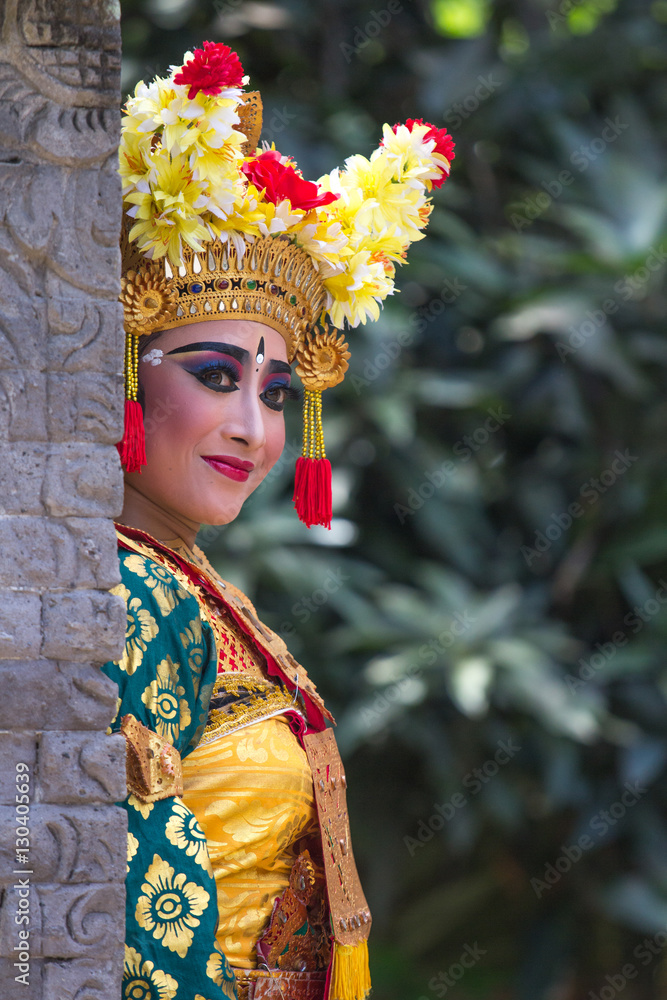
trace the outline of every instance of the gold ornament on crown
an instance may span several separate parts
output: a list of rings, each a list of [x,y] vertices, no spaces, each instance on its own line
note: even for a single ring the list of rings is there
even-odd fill
[[[336,386],[342,381],[349,366],[348,361],[350,354],[344,335],[326,325],[323,330],[316,330],[309,339],[304,339],[298,349],[297,356],[298,364],[295,370],[305,388],[310,391],[319,391]]]
[[[248,245],[241,257],[229,242],[211,241],[200,253],[184,246],[180,266],[176,267],[167,260],[147,261],[135,247],[124,241],[123,256],[126,276],[134,275],[122,298],[128,330],[138,325],[137,310],[141,313],[141,332],[148,333],[212,319],[236,319],[255,320],[276,329],[286,341],[288,359],[292,361],[305,331],[315,326],[325,306],[325,292],[312,258],[288,239],[263,237]],[[172,313],[157,308],[152,317],[141,311],[147,300],[157,302],[158,292],[165,288],[171,288],[176,305]]]

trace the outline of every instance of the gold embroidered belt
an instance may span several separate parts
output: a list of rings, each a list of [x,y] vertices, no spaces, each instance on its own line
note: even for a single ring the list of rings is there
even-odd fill
[[[326,982],[326,972],[298,972],[234,969],[236,981],[238,1000],[289,1000],[324,1000],[324,993]]]

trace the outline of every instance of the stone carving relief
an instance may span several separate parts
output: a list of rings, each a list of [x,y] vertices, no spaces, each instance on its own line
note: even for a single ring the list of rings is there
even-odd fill
[[[125,608],[108,590],[119,580],[112,517],[120,510],[122,481],[115,445],[122,422],[122,325],[118,303],[120,198],[117,164],[120,53],[119,4],[112,0],[5,0],[0,5],[0,765],[0,995],[6,1000],[104,1000],[121,995],[126,853],[126,815],[113,804],[125,795],[123,739],[104,734],[116,708],[117,691],[96,665],[120,654],[125,630]],[[27,805],[18,805],[18,787],[27,788]],[[27,914],[27,921],[17,924],[15,914]]]

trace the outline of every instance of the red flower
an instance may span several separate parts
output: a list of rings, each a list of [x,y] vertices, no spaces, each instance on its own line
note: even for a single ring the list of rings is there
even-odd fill
[[[203,49],[195,49],[193,58],[187,62],[173,78],[175,83],[189,85],[188,99],[192,100],[199,92],[209,95],[217,95],[225,88],[242,86],[243,69],[237,54],[224,44],[205,41]]]
[[[407,119],[405,124],[411,132],[415,125],[424,125],[428,126],[428,130],[423,138],[428,139],[435,139],[435,143],[434,151],[448,160],[451,164],[455,155],[454,151],[455,145],[451,137],[446,129],[439,129],[431,124],[420,119]],[[439,179],[431,181],[433,188],[438,188],[442,185],[448,174],[443,170]],[[395,133],[402,123],[398,123],[392,127]]]
[[[316,182],[305,181],[292,166],[281,163],[280,154],[274,150],[267,150],[242,165],[242,171],[251,183],[260,191],[264,190],[266,199],[275,204],[284,199],[289,199],[292,207],[306,211],[329,204],[339,197],[332,192],[321,192]]]

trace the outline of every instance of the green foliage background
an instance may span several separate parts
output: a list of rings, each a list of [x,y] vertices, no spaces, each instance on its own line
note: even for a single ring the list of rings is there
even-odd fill
[[[352,377],[324,398],[326,443],[336,473],[334,531],[301,527],[290,507],[292,458],[299,445],[299,413],[291,413],[287,454],[232,526],[204,532],[204,541],[223,574],[245,588],[309,670],[336,715],[349,776],[356,852],[374,917],[372,965],[377,1000],[428,1000],[444,996],[490,1000],[642,1000],[667,996],[667,708],[667,586],[666,478],[667,346],[665,339],[667,0],[410,0],[392,1],[122,0],[126,87],[161,72],[206,38],[231,43],[265,102],[264,135],[314,177],[377,144],[383,122],[418,116],[449,127],[458,145],[452,177],[437,195],[428,238],[416,245],[378,324],[351,332]]]

